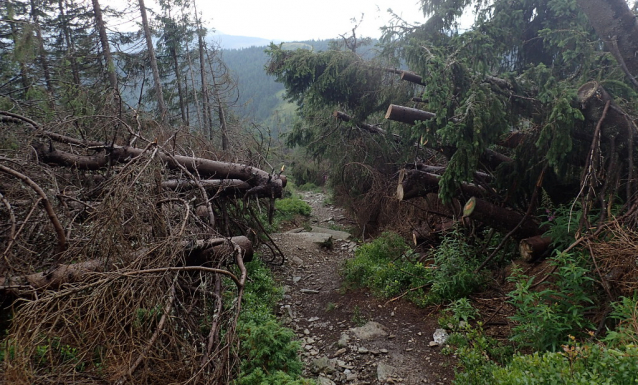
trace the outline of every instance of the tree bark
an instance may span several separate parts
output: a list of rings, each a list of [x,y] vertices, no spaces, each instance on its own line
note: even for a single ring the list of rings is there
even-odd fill
[[[153,75],[156,95],[160,117],[162,121],[167,122],[168,116],[163,95],[163,91],[158,69],[156,57],[153,45],[151,33],[147,17],[146,8],[143,0],[138,0],[144,33],[150,62]]]
[[[497,206],[479,198],[471,197],[464,206],[463,216],[475,220],[479,221],[501,232],[509,232],[520,224],[524,217],[521,213]],[[526,218],[512,236],[518,239],[527,238],[541,234],[545,231],[540,228],[538,223],[533,218]]]
[[[100,5],[98,0],[92,0],[92,2],[96,24],[98,31],[105,61],[108,78],[110,85],[113,90],[118,91],[118,86],[114,63],[112,57],[105,26]]]

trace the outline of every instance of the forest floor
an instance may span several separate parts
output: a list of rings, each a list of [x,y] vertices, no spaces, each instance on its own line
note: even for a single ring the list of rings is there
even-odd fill
[[[433,335],[437,327],[438,312],[436,308],[421,308],[401,299],[392,301],[375,297],[366,289],[346,289],[340,274],[344,261],[353,257],[358,243],[347,239],[348,233],[330,231],[331,229],[348,227],[349,222],[342,209],[325,203],[325,194],[305,191],[301,196],[313,209],[311,218],[303,223],[304,227],[271,235],[286,257],[286,263],[274,272],[286,292],[278,310],[281,320],[295,331],[302,345],[302,358],[305,364],[305,377],[317,379],[320,385],[343,384],[450,384],[454,376],[454,357],[441,354],[441,346],[433,346]]]

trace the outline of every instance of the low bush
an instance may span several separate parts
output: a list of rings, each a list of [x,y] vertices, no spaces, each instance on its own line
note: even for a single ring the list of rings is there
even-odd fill
[[[299,358],[300,343],[295,340],[295,335],[293,331],[280,325],[274,313],[275,306],[282,297],[283,293],[274,280],[270,270],[256,257],[254,260],[246,264],[248,278],[243,299],[243,308],[238,321],[237,328],[240,344],[238,355],[241,359],[240,372],[236,385],[310,385],[315,382],[300,377],[303,365]]]
[[[419,305],[423,305],[453,301],[466,296],[478,288],[484,281],[483,275],[473,272],[477,265],[474,248],[465,243],[457,232],[449,235],[426,262],[415,262],[416,256],[404,239],[394,233],[383,233],[380,237],[360,247],[356,252],[354,258],[346,262],[344,270],[345,281],[356,287],[368,287],[377,295],[388,297],[402,295]]]
[[[516,314],[510,318],[518,324],[513,329],[511,339],[523,346],[528,346],[538,350],[550,350],[555,351],[567,342],[569,335],[583,335],[586,329],[590,329],[594,326],[585,316],[586,312],[592,308],[593,302],[593,280],[588,274],[590,270],[583,266],[584,261],[577,254],[559,253],[551,262],[555,269],[552,275],[552,279],[544,282],[539,286],[542,290],[535,290],[534,278],[525,276],[519,268],[515,269],[509,279],[516,283],[516,289],[509,293],[510,303],[516,307]]]

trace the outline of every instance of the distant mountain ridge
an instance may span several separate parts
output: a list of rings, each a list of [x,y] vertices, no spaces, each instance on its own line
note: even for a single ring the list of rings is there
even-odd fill
[[[208,36],[208,39],[219,44],[222,49],[240,49],[254,47],[263,47],[267,46],[272,42],[278,44],[282,41],[278,40],[267,39],[258,37],[253,37],[229,35],[220,32],[216,32]]]

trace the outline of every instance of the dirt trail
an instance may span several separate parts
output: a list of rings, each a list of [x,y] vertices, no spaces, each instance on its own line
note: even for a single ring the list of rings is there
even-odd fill
[[[344,260],[352,256],[357,245],[354,241],[338,239],[348,235],[334,232],[329,242],[324,242],[329,236],[324,234],[332,224],[348,224],[342,209],[323,204],[325,196],[320,193],[303,193],[303,199],[313,207],[311,223],[313,230],[299,229],[290,232],[274,234],[273,238],[285,255],[288,262],[275,273],[287,292],[280,306],[280,318],[296,332],[302,344],[307,377],[317,378],[319,384],[450,384],[453,377],[453,357],[441,355],[439,346],[430,346],[437,324],[437,314],[431,309],[420,309],[402,300],[390,302],[375,298],[366,290],[356,290],[344,291],[339,273]]]

